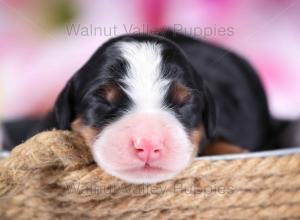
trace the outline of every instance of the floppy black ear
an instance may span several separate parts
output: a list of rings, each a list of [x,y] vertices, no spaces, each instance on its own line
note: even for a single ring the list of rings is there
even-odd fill
[[[70,129],[71,123],[74,119],[74,110],[73,91],[73,84],[71,80],[67,83],[67,84],[63,90],[59,95],[58,98],[55,103],[54,110],[54,114],[56,122],[56,127],[59,129],[66,130]]]
[[[203,89],[204,95],[204,104],[203,117],[204,126],[207,138],[211,138],[214,136],[216,124],[216,108],[213,96],[212,95],[208,88],[204,85],[204,91]]]

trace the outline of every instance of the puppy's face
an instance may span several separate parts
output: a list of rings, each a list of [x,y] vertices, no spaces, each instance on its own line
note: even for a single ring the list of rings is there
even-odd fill
[[[212,104],[207,92],[201,81],[183,55],[175,45],[162,38],[151,36],[126,36],[112,40],[105,44],[97,51],[83,68],[71,79],[57,101],[55,110],[58,128],[65,129],[72,128],[83,136],[90,147],[96,163],[107,172],[115,176],[132,183],[152,183],[162,181],[173,177],[185,168],[196,154],[203,131],[209,134],[214,123],[214,113]]]

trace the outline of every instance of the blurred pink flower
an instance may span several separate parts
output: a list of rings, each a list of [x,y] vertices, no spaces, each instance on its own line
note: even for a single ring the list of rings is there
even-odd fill
[[[135,27],[131,31],[144,30],[139,28],[147,24],[149,28],[172,27],[177,24],[188,34],[195,34],[195,27],[202,32],[201,36],[210,41],[216,42],[237,52],[245,57],[252,63],[259,73],[267,92],[271,111],[275,116],[287,118],[300,117],[300,93],[298,88],[300,83],[300,68],[298,64],[300,55],[299,37],[300,37],[299,15],[300,3],[291,0],[279,1],[271,1],[251,0],[245,1],[225,0],[210,1],[206,0],[168,1],[150,0],[141,1],[135,0],[129,1],[95,1],[89,0],[83,1],[76,0],[70,1],[74,8],[75,16],[68,24],[80,25],[88,27],[92,26],[106,28],[117,26],[117,36],[128,31],[124,27]],[[6,119],[40,114],[44,113],[50,109],[58,93],[72,74],[81,67],[96,49],[106,40],[114,35],[96,35],[68,34],[66,26],[51,28],[46,25],[44,14],[55,12],[47,9],[48,5],[58,0],[49,1],[43,0],[7,0],[1,2],[0,7],[0,103],[1,117]],[[217,31],[225,27],[225,36]],[[203,37],[204,28],[208,28],[209,32]],[[232,33],[228,33],[229,27]]]

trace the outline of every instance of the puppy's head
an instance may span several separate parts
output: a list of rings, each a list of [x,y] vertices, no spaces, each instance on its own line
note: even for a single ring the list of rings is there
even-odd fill
[[[58,129],[74,129],[83,136],[90,147],[96,163],[107,172],[126,181],[134,183],[152,183],[162,181],[173,177],[186,167],[195,155],[203,133],[210,135],[214,127],[215,115],[213,103],[208,91],[204,86],[202,81],[177,46],[166,39],[154,36],[131,35],[117,38],[105,43],[78,72],[68,83],[56,102],[55,111]]]

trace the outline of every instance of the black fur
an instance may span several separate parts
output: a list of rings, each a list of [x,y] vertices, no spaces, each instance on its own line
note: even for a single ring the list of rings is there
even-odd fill
[[[264,149],[274,144],[274,138],[271,138],[272,133],[272,129],[271,125],[272,121],[268,108],[265,93],[257,75],[251,66],[242,58],[230,51],[214,45],[194,39],[178,33],[167,31],[160,34],[177,44],[184,52],[193,66],[196,70],[197,77],[202,78],[212,95],[216,104],[217,124],[215,132],[215,138],[224,139],[232,143],[250,150]]]

